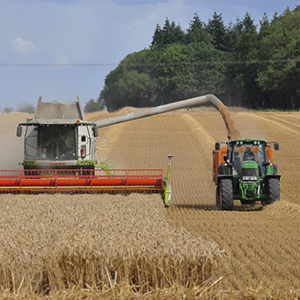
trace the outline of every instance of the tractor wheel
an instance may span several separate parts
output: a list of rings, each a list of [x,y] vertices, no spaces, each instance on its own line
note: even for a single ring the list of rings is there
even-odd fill
[[[280,200],[280,190],[279,179],[275,178],[269,178],[268,181],[268,195],[269,201],[268,199],[268,204],[271,204],[275,202],[276,201]]]
[[[224,210],[232,210],[233,208],[233,185],[231,179],[223,179],[221,180],[220,181],[220,201],[221,209]]]
[[[220,197],[219,186],[217,186],[216,189],[216,205],[219,210],[220,208],[221,205],[220,204]]]

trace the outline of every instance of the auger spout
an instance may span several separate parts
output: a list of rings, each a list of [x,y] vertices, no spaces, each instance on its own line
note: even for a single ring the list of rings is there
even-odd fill
[[[228,133],[232,135],[233,138],[240,138],[240,134],[236,127],[234,122],[224,104],[215,96],[211,94],[201,96],[188,99],[171,103],[150,108],[126,114],[97,121],[95,123],[98,128],[100,128],[120,123],[138,119],[154,115],[168,112],[184,108],[199,106],[207,104],[211,104],[215,109],[219,111],[225,123]]]

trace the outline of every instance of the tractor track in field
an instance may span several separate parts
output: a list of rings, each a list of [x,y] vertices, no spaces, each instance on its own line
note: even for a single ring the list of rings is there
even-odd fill
[[[111,140],[111,147],[108,152],[116,168],[163,168],[166,173],[168,160],[166,155],[173,154],[170,179],[172,187],[172,206],[165,210],[165,215],[174,227],[180,226],[194,235],[217,243],[226,255],[219,268],[219,277],[223,276],[215,288],[221,291],[254,291],[264,296],[280,294],[286,294],[288,300],[291,291],[300,297],[300,233],[300,188],[299,184],[300,172],[300,156],[299,152],[300,142],[298,138],[300,122],[300,113],[236,112],[231,113],[243,138],[261,138],[271,142],[276,141],[280,143],[280,151],[273,151],[273,161],[277,164],[281,179],[281,200],[273,205],[263,207],[259,204],[252,206],[242,206],[236,201],[232,212],[218,211],[215,206],[215,187],[212,181],[212,152],[215,141],[226,141],[227,132],[219,112],[196,109],[178,111],[99,129],[99,136],[108,136]],[[109,117],[113,114],[95,114],[87,116],[91,120]],[[24,120],[24,116],[14,115],[11,125]],[[151,219],[151,202],[146,208]],[[7,134],[3,129],[0,133],[3,138]]]

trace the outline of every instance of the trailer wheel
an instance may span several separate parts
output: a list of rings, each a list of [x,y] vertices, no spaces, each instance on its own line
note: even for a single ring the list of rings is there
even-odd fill
[[[280,200],[280,190],[279,179],[275,178],[269,178],[268,181],[268,203],[266,204],[271,204],[275,202],[276,201]]]
[[[221,180],[220,181],[220,201],[221,209],[224,210],[232,210],[233,208],[233,185],[231,179],[223,179]]]

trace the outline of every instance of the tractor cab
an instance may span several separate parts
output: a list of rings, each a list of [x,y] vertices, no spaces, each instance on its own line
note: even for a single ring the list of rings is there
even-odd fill
[[[260,176],[261,177],[265,174],[265,170],[267,158],[266,153],[266,142],[257,140],[259,141],[237,141],[231,142],[232,151],[231,152],[232,156],[231,161],[233,165],[233,175],[249,176],[253,176],[257,178]]]

